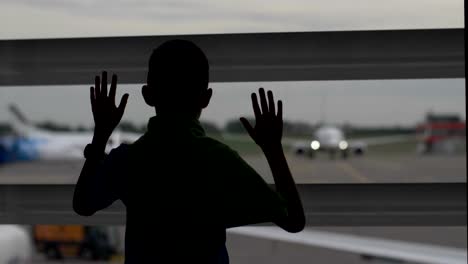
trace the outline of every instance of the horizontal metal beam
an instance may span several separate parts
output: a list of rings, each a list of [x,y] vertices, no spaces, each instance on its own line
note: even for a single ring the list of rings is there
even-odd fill
[[[279,81],[318,80],[396,79],[419,78],[461,78],[465,76],[464,45],[464,29],[428,29],[420,30],[345,31],[335,32],[262,33],[126,37],[14,40],[0,40],[0,86],[21,85],[91,84],[94,76],[104,69],[119,74],[120,83],[143,83],[146,79],[147,63],[151,51],[167,39],[180,38],[192,40],[206,52],[211,65],[211,82]]]
[[[297,185],[302,198],[307,220],[307,225],[312,226],[462,226],[467,224],[466,207],[466,183],[430,183],[426,184],[311,184]],[[94,225],[125,224],[125,207],[119,202],[91,217],[82,217],[75,214],[72,209],[73,185],[0,185],[0,224],[35,224],[39,223],[58,224],[72,224],[77,223]]]
[[[287,243],[299,244],[305,246],[322,248],[341,251],[366,256],[370,263],[415,263],[438,264],[442,263],[447,264],[466,264],[467,254],[466,249],[444,247],[439,245],[431,245],[428,243],[419,243],[403,241],[399,241],[360,235],[359,236],[347,234],[314,230],[307,229],[297,234],[291,234],[281,230],[276,227],[257,227],[248,226],[231,229],[229,233],[252,237]]]

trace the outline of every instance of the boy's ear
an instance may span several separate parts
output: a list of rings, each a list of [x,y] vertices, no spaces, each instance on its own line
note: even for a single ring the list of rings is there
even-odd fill
[[[212,96],[213,90],[210,88],[207,89],[207,90],[202,93],[201,101],[201,105],[200,105],[202,109],[206,108],[208,105]]]
[[[143,85],[142,88],[142,94],[145,101],[149,106],[154,107],[155,105],[154,99],[153,92],[149,86],[145,85]]]

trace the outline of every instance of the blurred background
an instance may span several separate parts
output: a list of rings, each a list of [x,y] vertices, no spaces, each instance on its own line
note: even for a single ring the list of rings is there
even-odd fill
[[[284,124],[283,143],[291,170],[298,184],[329,183],[409,183],[466,182],[466,99],[465,78],[442,79],[268,82],[211,83],[214,93],[210,106],[202,113],[201,122],[208,135],[221,141],[233,148],[271,184],[273,180],[269,167],[261,151],[246,134],[239,121],[240,116],[252,118],[250,94],[262,87],[273,91],[276,98],[284,102]],[[464,28],[464,2],[460,0],[432,1],[423,0],[379,2],[369,0],[347,1],[258,1],[97,1],[53,1],[3,0],[0,4],[0,40],[124,36],[228,33],[406,29]],[[61,86],[0,86],[0,184],[75,184],[83,163],[82,148],[89,142],[93,128],[88,85],[65,85]],[[15,251],[27,258],[29,263],[124,262],[124,226],[48,225],[0,225],[0,263],[22,263],[22,258],[7,259]],[[278,240],[251,236],[244,232],[228,232],[227,244],[232,263],[402,263],[395,260]],[[359,243],[413,243],[408,246],[431,246],[433,250],[457,250],[466,254],[466,227],[335,227],[306,227],[311,236],[336,235],[337,240]],[[145,132],[148,119],[155,114],[141,98],[141,84],[118,85],[118,95],[129,93],[130,97],[124,117],[108,145],[108,150],[121,143],[133,141]]]

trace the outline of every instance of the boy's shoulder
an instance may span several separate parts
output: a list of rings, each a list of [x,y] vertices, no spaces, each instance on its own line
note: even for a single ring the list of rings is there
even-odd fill
[[[227,145],[216,139],[208,136],[199,137],[198,144],[200,144],[200,148],[213,153],[214,154],[223,156],[224,155],[230,156],[233,157],[237,157],[239,156],[237,152]]]
[[[240,157],[238,153],[229,146],[222,142],[217,139],[205,135],[201,136],[198,136],[190,140],[190,144],[195,144],[197,151],[201,151],[205,154],[209,154],[214,155],[221,158],[226,157],[236,158]],[[121,144],[118,148],[120,153],[124,153],[130,151],[137,151],[147,144],[151,139],[149,135],[145,134],[131,144]]]

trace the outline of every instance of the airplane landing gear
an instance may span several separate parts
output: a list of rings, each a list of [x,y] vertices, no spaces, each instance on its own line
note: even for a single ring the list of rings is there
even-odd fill
[[[307,152],[309,153],[308,154],[309,158],[313,159],[314,157],[315,159],[315,151],[311,150]]]
[[[348,151],[347,150],[343,150],[341,154],[342,154],[342,158],[345,159],[349,158],[348,157]]]

